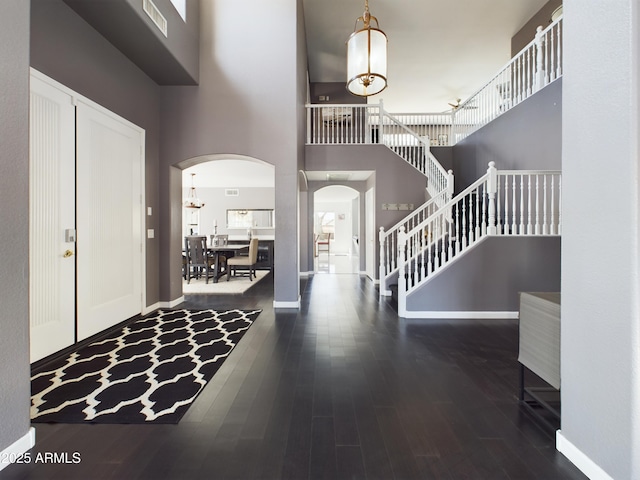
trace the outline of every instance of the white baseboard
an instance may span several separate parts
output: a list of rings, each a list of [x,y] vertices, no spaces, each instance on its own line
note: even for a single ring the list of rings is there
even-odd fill
[[[420,319],[517,319],[520,313],[516,311],[408,311],[401,315],[403,318]]]
[[[161,304],[160,302],[156,302],[156,303],[145,307],[141,313],[143,314],[141,315],[145,315],[159,308],[161,308]]]
[[[392,294],[391,290],[380,290],[380,296],[384,296],[387,297],[392,296]]]
[[[306,278],[310,277],[314,275],[314,273],[313,271],[309,271],[307,272],[300,272],[300,277],[302,278]]]
[[[158,302],[158,308],[172,308],[181,303],[185,301],[185,298],[183,294],[182,296],[178,298],[168,302]]]
[[[35,446],[35,429],[32,426],[25,435],[3,450],[0,454],[0,471],[9,465],[10,465],[9,459],[18,457]]]
[[[297,301],[289,302],[278,301],[274,300],[273,305],[274,308],[298,309],[300,308],[301,303],[300,296]]]
[[[612,480],[614,479],[599,466],[588,457],[569,440],[563,436],[561,430],[556,431],[556,449],[566,457],[583,473],[591,480]]]

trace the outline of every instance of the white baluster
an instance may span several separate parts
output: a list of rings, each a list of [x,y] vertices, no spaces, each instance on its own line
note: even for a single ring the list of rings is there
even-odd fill
[[[461,200],[462,204],[462,219],[461,217],[462,225],[462,244],[461,246],[463,249],[467,247],[468,243],[467,238],[467,224],[466,207],[467,197],[463,197]]]
[[[548,198],[547,179],[547,175],[543,175],[543,228],[542,235],[549,235],[548,220],[548,204],[547,200]],[[551,176],[551,177],[553,181],[553,176]]]
[[[477,241],[480,236],[480,213],[481,193],[481,189],[479,185],[475,192],[476,193],[475,204],[476,202],[475,209],[475,227],[474,240]]]
[[[551,177],[551,203],[550,207],[551,211],[551,234],[553,235],[557,234],[555,218],[555,177],[553,174]]]
[[[404,260],[407,241],[407,236],[403,227],[401,226],[399,230],[398,237],[397,259],[398,267],[398,313],[400,317],[406,316],[406,299],[407,283],[405,271],[405,260]]]
[[[528,214],[527,225],[527,234],[530,235],[533,233],[532,216],[532,194],[531,175],[527,175],[528,179],[528,201],[527,210]]]
[[[504,233],[504,220],[502,219],[501,202],[501,176],[496,174],[495,191],[496,219],[495,224],[496,234],[500,235]]]
[[[561,19],[556,26],[556,30],[557,34],[556,43],[557,52],[555,58],[555,79],[562,75],[561,46],[561,30],[560,25],[564,22]]]
[[[535,234],[538,235],[541,233],[540,222],[540,214],[539,191],[539,175],[536,175],[536,194],[535,199],[536,197],[535,206],[536,219],[535,222]]]
[[[449,262],[453,257],[454,253],[453,243],[454,241],[453,237],[454,233],[453,231],[454,223],[451,221],[447,221],[448,237],[448,258]]]
[[[380,296],[383,296],[384,291],[386,290],[386,276],[388,272],[388,263],[385,257],[386,249],[386,238],[384,230],[384,227],[380,227],[379,232],[380,255],[379,266],[379,273],[380,289],[379,287]]]
[[[534,88],[534,92],[538,90],[543,87],[543,75],[544,71],[543,64],[543,56],[544,36],[542,33],[543,27],[538,25],[536,32],[535,41],[536,49],[535,53],[536,63],[536,67]]]
[[[524,234],[525,230],[524,229],[524,176],[522,173],[520,176],[520,226],[519,233],[520,235]]]
[[[513,235],[517,234],[516,220],[516,177],[515,173],[512,177],[512,219],[511,234]]]
[[[557,234],[560,235],[562,234],[562,178],[561,176],[562,175],[558,176],[558,223]]]
[[[488,177],[486,185],[488,202],[487,211],[488,209],[488,235],[496,235],[496,204],[495,199],[498,188],[497,183],[497,172],[494,161],[488,163]]]

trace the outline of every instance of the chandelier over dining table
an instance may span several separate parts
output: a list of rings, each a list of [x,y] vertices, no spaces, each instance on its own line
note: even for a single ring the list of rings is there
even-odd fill
[[[196,174],[192,172],[191,177],[191,186],[188,192],[187,197],[184,202],[183,207],[193,209],[198,209],[204,206],[204,202],[199,199],[196,193],[196,191],[194,179]]]
[[[363,15],[356,20],[354,31],[350,36],[347,42],[347,89],[354,95],[366,97],[379,93],[387,87],[387,36],[379,27],[378,19],[369,12],[368,0],[365,0],[365,10]],[[357,28],[362,21],[362,28]],[[375,22],[375,27],[372,27],[371,22]]]

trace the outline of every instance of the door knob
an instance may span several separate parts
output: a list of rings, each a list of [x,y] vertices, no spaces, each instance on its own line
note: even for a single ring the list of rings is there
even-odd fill
[[[67,258],[73,256],[74,252],[70,250],[66,250],[63,255],[64,258]]]

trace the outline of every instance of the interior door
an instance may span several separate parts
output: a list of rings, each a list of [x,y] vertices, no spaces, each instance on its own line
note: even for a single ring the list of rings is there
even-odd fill
[[[94,105],[77,102],[77,224],[78,340],[84,339],[142,312],[142,189],[141,184],[144,149],[144,131],[115,115]]]
[[[36,77],[31,76],[30,108],[30,189],[29,282],[30,360],[34,362],[73,344],[75,339],[75,245],[73,237],[75,226],[75,108],[70,95]]]

